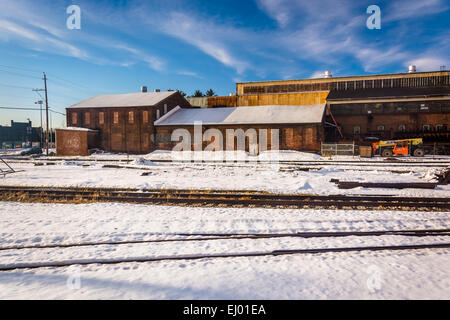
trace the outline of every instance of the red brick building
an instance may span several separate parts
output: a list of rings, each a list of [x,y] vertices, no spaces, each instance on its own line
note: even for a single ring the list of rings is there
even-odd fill
[[[252,143],[256,143],[259,151],[266,146],[268,150],[274,149],[288,150],[319,151],[324,138],[323,129],[323,122],[325,110],[325,104],[320,105],[302,106],[269,106],[226,108],[200,109],[187,109],[177,108],[155,122],[156,132],[156,144],[158,149],[167,150],[172,150],[178,142],[171,139],[175,130],[184,129],[189,132],[191,141],[191,150],[204,150],[211,142],[218,143],[226,150],[238,150],[239,141],[237,136],[229,137],[228,135],[240,129],[246,134],[245,141],[245,151],[250,151]],[[221,134],[222,141],[213,141],[216,139],[203,138],[201,146],[196,146],[194,139],[194,126],[201,123],[202,137],[210,129],[217,129]],[[257,137],[257,141],[252,141],[252,133]],[[261,143],[261,137],[266,137],[266,142]]]
[[[155,133],[154,122],[177,106],[188,108],[192,107],[188,102],[178,91],[172,91],[168,92],[145,92],[128,94],[110,95],[101,95],[86,100],[67,108],[67,126],[85,128],[96,130],[99,132],[98,143],[95,147],[109,152],[132,153],[147,153],[155,150]],[[65,143],[69,140],[59,139],[60,151],[69,149],[60,145]]]
[[[425,142],[449,142],[450,126],[450,86],[442,86],[440,87],[418,88],[386,88],[351,90],[331,91],[327,98],[329,110],[340,128],[343,137],[333,128],[326,128],[328,139],[334,139],[356,141],[369,137],[384,139],[423,138]],[[333,121],[330,116],[327,120],[328,123]]]

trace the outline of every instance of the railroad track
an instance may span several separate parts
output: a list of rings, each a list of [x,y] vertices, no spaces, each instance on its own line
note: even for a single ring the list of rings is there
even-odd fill
[[[168,256],[144,257],[110,258],[84,259],[77,259],[58,261],[52,261],[25,263],[20,263],[0,264],[0,272],[5,272],[9,271],[46,268],[62,268],[77,265],[106,265],[128,263],[144,263],[166,261],[192,260],[209,259],[232,258],[276,256],[311,254],[341,253],[348,252],[392,251],[424,250],[425,249],[450,249],[450,243],[430,243],[426,244],[398,245],[379,246],[339,247],[318,248],[298,249],[288,249],[268,251],[248,252],[237,253],[197,254],[174,255]]]
[[[329,195],[325,196],[315,195],[274,194],[265,192],[249,191],[229,191],[179,190],[175,189],[161,190],[143,189],[145,190],[118,188],[119,189],[98,188],[49,187],[0,186],[0,200],[7,201],[42,202],[80,203],[87,202],[110,202],[189,206],[216,206],[239,207],[302,208],[345,209],[356,209],[360,210],[369,209],[419,210],[450,211],[450,198],[405,197],[387,196],[357,196]]]
[[[427,161],[410,161],[406,160],[390,161],[367,161],[337,160],[303,160],[299,161],[283,160],[278,161],[262,160],[253,160],[235,160],[231,161],[215,160],[192,161],[186,160],[149,160],[155,163],[178,164],[209,164],[213,165],[222,164],[241,164],[252,165],[256,164],[267,165],[276,164],[300,166],[364,166],[385,167],[387,166],[402,167],[406,166],[411,167],[450,167],[450,161],[438,159]],[[51,163],[64,161],[83,162],[114,163],[130,163],[135,161],[135,159],[94,159],[72,158],[34,158],[9,156],[4,158],[15,164],[14,160],[20,163],[32,161],[34,162]]]
[[[120,245],[133,244],[156,243],[181,242],[193,242],[238,239],[254,239],[295,238],[333,238],[348,237],[352,236],[357,237],[378,236],[399,236],[422,237],[445,236],[450,236],[450,229],[425,229],[423,230],[396,230],[374,231],[355,231],[333,232],[309,232],[287,233],[272,233],[268,234],[258,233],[178,233],[153,234],[159,236],[179,236],[185,238],[167,239],[133,240],[119,241],[88,242],[82,243],[67,243],[40,245],[33,245],[11,246],[0,247],[0,251],[34,249],[70,248],[77,247],[87,247],[105,245]]]

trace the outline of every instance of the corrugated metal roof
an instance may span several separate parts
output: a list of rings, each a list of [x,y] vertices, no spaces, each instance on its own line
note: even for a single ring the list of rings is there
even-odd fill
[[[335,90],[331,91],[327,98],[327,101],[344,100],[376,99],[391,98],[411,98],[418,97],[422,98],[431,97],[442,96],[446,96],[450,95],[450,86],[443,87],[414,88],[374,88],[368,89],[346,90]]]
[[[176,93],[176,91],[171,91],[169,92],[157,92],[137,93],[125,94],[103,95],[96,96],[92,98],[82,101],[76,104],[69,107],[69,109],[74,108],[95,108],[118,107],[134,107],[149,106],[153,106],[164,100],[172,95]]]
[[[186,109],[178,108],[171,111],[171,112],[155,122],[156,126],[192,125],[196,122],[201,122],[205,125],[226,125],[249,124],[300,124],[321,123],[322,121],[325,109],[325,104],[317,104],[319,105],[299,106],[280,106],[276,105],[270,106],[240,107],[200,109]]]

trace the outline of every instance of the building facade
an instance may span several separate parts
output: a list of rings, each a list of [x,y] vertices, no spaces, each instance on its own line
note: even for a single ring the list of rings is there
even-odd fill
[[[191,106],[187,100],[177,91],[169,92],[144,92],[132,94],[114,95],[105,95],[99,96],[86,100],[67,108],[67,127],[72,128],[77,127],[95,130],[99,132],[98,143],[97,148],[110,152],[125,153],[134,153],[138,154],[152,152],[155,148],[155,133],[154,122],[168,112],[177,106],[189,108]],[[61,139],[58,143],[65,143]]]
[[[320,151],[320,146],[324,139],[323,126],[323,121],[325,113],[325,104],[308,106],[263,106],[256,108],[225,108],[203,109],[175,109],[159,120],[155,122],[157,148],[163,150],[173,150],[179,142],[178,135],[184,139],[188,139],[188,149],[192,151],[211,150],[211,146],[217,151],[229,151],[238,150],[253,153],[268,150],[287,150]]]
[[[32,121],[22,123],[18,122],[11,121],[11,126],[0,126],[0,148],[6,149],[20,147],[28,147],[34,144],[40,143],[41,139],[41,128],[32,127]]]

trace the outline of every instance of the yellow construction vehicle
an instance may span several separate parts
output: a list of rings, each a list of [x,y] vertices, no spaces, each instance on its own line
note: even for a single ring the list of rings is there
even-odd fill
[[[373,154],[376,155],[380,155],[384,157],[389,157],[393,155],[409,155],[417,157],[423,157],[425,153],[423,146],[423,141],[420,137],[416,139],[390,140],[391,141],[380,141],[372,144]]]

